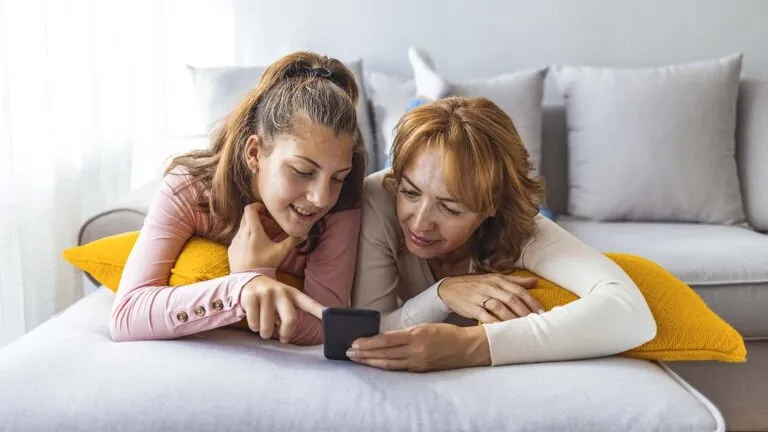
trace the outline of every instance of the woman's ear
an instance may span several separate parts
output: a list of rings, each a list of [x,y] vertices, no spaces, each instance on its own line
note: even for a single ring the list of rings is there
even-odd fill
[[[262,139],[256,134],[249,136],[246,142],[244,156],[244,161],[250,172],[254,174],[258,172],[259,168],[259,160],[260,152],[262,148]]]

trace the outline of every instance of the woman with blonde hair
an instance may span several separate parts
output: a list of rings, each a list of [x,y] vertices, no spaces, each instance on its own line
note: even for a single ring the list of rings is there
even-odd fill
[[[174,338],[247,320],[248,328],[264,337],[302,345],[323,343],[321,317],[323,306],[346,307],[349,303],[360,223],[360,202],[365,166],[365,151],[358,127],[355,108],[359,90],[352,72],[337,60],[305,51],[283,57],[267,68],[257,86],[236,106],[212,140],[211,147],[174,158],[151,206],[137,242],[128,259],[112,309],[110,331],[114,341]],[[186,241],[196,234],[228,245],[230,275],[177,288],[168,287],[171,270]],[[305,280],[303,292],[276,280],[277,269]]]
[[[432,101],[411,110],[399,121],[392,150],[392,168],[371,175],[365,180],[362,223],[352,306],[376,309],[382,313],[381,335],[356,340],[347,354],[354,361],[383,369],[424,371],[476,366],[575,359],[611,355],[639,346],[655,337],[656,325],[645,300],[634,283],[613,261],[584,244],[538,212],[544,189],[539,179],[532,177],[532,164],[511,119],[494,103],[484,98],[453,97]],[[582,297],[573,303],[546,311],[526,289],[534,287],[536,280],[506,275],[514,268],[527,269]]]

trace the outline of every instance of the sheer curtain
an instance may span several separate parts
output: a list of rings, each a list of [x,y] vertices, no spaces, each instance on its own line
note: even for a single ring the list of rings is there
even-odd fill
[[[75,244],[78,229],[83,219],[160,174],[168,155],[185,149],[185,139],[203,132],[185,64],[232,64],[232,13],[226,2],[204,1],[100,0],[0,0],[0,346],[18,337],[77,300],[83,293],[81,275],[60,257],[62,250]]]

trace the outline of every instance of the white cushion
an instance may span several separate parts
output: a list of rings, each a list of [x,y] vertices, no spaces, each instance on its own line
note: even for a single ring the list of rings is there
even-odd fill
[[[241,67],[197,68],[189,66],[195,90],[204,115],[209,132],[216,128],[235,106],[249,91],[257,86],[265,66]],[[364,90],[362,66],[361,60],[344,63],[352,72],[357,82],[359,94],[357,109],[358,124],[369,155],[368,172],[375,172],[376,161],[371,159],[375,157],[373,131]]]
[[[257,336],[240,330],[221,329],[178,340],[114,343],[109,338],[107,325],[113,294],[103,288],[0,351],[0,429],[19,431],[56,430],[173,430],[196,431],[223,430],[287,430],[380,431],[410,430],[439,431],[474,430],[707,431],[724,431],[722,416],[711,404],[664,367],[651,362],[615,357],[584,361],[479,368],[424,374],[387,372],[346,362],[324,360],[321,347],[298,348],[261,341]]]
[[[735,55],[710,61],[647,69],[612,69],[564,66],[555,67],[554,72],[565,99],[567,113],[569,160],[569,214],[596,220],[628,220],[691,221],[712,223],[735,224],[745,221],[735,159],[736,106],[742,55]]]

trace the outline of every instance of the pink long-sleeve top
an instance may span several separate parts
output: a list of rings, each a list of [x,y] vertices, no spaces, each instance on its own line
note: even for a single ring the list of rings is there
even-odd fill
[[[195,204],[200,192],[190,181],[190,177],[178,170],[165,176],[149,210],[137,241],[127,261],[112,308],[110,330],[113,340],[118,341],[175,338],[236,323],[246,316],[240,304],[240,294],[246,284],[255,277],[264,276],[275,278],[277,270],[304,279],[304,292],[327,307],[348,307],[352,287],[361,218],[361,210],[355,209],[326,215],[326,227],[315,250],[307,255],[300,255],[295,248],[277,268],[260,268],[231,274],[223,277],[179,287],[168,286],[171,271],[186,241],[194,235],[215,240],[220,229],[210,215],[200,210]],[[323,342],[321,321],[304,311],[298,310],[298,324],[290,342],[299,345],[315,345]]]

